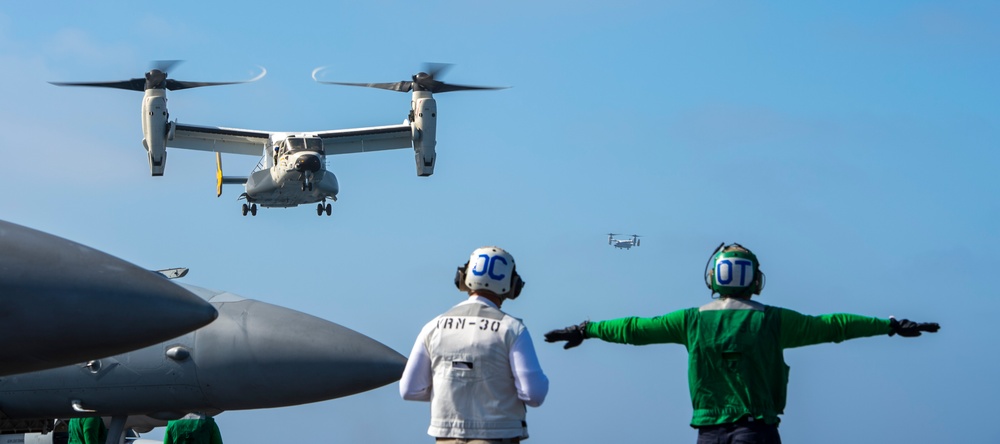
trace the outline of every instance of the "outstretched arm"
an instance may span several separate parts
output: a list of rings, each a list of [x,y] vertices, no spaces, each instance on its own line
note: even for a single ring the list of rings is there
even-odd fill
[[[791,348],[827,342],[839,343],[845,340],[886,334],[890,335],[899,334],[906,337],[919,336],[922,331],[935,332],[939,329],[939,325],[935,323],[917,323],[906,320],[900,321],[842,313],[813,316],[804,315],[789,309],[775,308],[780,311],[781,327],[781,348]]]
[[[651,318],[629,317],[603,321],[587,322],[546,333],[545,338],[546,342],[566,341],[564,348],[572,348],[582,343],[583,339],[596,338],[609,342],[642,345],[658,343],[670,343],[687,344],[685,321],[685,310],[679,310],[668,314]]]

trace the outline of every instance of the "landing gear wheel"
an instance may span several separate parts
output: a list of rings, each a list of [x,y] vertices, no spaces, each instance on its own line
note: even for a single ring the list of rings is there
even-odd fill
[[[322,203],[318,204],[317,205],[317,215],[320,216],[323,214],[324,208]]]
[[[301,191],[305,191],[306,189],[306,184],[303,182],[300,187]]]
[[[250,212],[252,216],[256,216],[257,212],[257,205],[255,204],[251,204],[250,208]]]
[[[329,216],[330,216],[332,212],[332,208],[331,204],[327,203],[325,207],[325,211],[328,217]]]
[[[245,216],[246,216],[249,211],[249,209],[248,205],[244,203],[243,205],[242,203],[242,215]]]
[[[310,182],[308,185],[308,189],[309,191],[313,191],[313,184]]]

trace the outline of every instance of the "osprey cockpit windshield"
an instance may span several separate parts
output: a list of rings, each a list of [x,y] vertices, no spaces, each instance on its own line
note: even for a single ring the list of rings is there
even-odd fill
[[[307,151],[316,152],[321,155],[325,155],[322,139],[315,137],[304,138],[302,137],[292,137],[283,141],[280,146],[277,153],[279,157],[282,156],[298,152]]]

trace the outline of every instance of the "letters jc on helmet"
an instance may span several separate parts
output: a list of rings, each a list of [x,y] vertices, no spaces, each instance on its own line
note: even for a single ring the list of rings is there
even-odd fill
[[[705,280],[707,287],[712,290],[713,294],[717,293],[723,296],[731,296],[748,297],[753,294],[760,295],[765,283],[765,277],[760,267],[757,257],[748,249],[736,243],[728,245],[722,243],[715,251],[706,265]]]
[[[517,272],[513,257],[507,252],[501,248],[493,246],[479,248],[473,251],[468,262],[458,268],[455,278],[455,284],[458,289],[465,292],[487,290],[505,299],[514,299],[519,295],[524,284]]]

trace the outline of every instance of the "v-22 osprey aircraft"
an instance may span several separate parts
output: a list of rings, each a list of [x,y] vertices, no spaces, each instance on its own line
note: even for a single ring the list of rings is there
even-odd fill
[[[437,80],[450,65],[430,63],[410,80],[390,83],[353,83],[320,81],[316,75],[324,69],[316,68],[311,75],[317,83],[368,87],[401,92],[412,92],[411,109],[403,124],[310,132],[280,132],[193,125],[170,121],[166,105],[166,91],[251,82],[264,77],[266,70],[246,82],[196,82],[169,80],[167,72],[179,61],[159,61],[143,78],[106,82],[51,82],[60,86],[89,86],[144,91],[142,107],[143,146],[147,152],[151,174],[160,177],[165,171],[167,147],[216,152],[217,174],[217,196],[221,196],[223,184],[243,184],[246,190],[239,198],[247,200],[242,206],[242,215],[256,215],[258,207],[293,207],[303,204],[317,203],[317,215],[330,215],[333,209],[326,199],[336,201],[339,187],[336,176],[326,168],[326,157],[330,155],[408,148],[414,148],[417,175],[423,177],[433,175],[436,156],[436,130],[437,108],[433,93],[469,90],[492,90],[504,88],[447,84]],[[248,177],[223,176],[220,153],[262,155],[262,160]]]
[[[621,249],[627,250],[634,246],[640,246],[640,235],[633,234],[630,238],[622,239],[617,239],[613,238],[618,234],[612,233],[608,233],[608,243],[616,248]]]

